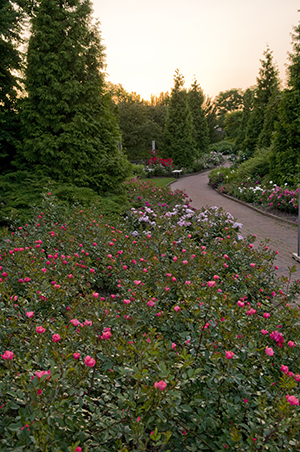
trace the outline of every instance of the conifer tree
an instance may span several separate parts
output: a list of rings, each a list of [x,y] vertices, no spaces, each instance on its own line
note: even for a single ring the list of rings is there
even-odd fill
[[[174,86],[172,90],[165,126],[165,145],[163,153],[165,157],[171,157],[176,165],[183,167],[188,167],[193,164],[196,154],[196,145],[193,136],[193,125],[192,118],[187,99],[187,92],[183,89],[184,83],[184,78],[177,68],[174,78]]]
[[[264,53],[265,59],[261,60],[261,67],[259,71],[259,77],[257,77],[257,85],[254,98],[254,107],[250,115],[247,125],[245,140],[243,144],[243,149],[246,153],[248,157],[252,156],[257,145],[259,136],[263,128],[265,117],[265,113],[270,100],[279,93],[279,87],[278,70],[273,63],[273,57],[272,52],[268,47]]]
[[[97,26],[92,24],[90,0],[38,0],[31,22],[31,36],[29,41],[25,84],[28,95],[25,101],[22,114],[23,136],[23,144],[20,150],[20,156],[31,169],[40,169],[55,180],[72,183],[79,186],[88,186],[100,192],[117,190],[129,171],[129,163],[117,147],[120,135],[116,120],[110,109],[110,99],[104,93],[104,76],[102,71],[104,64],[103,48]]]
[[[21,56],[17,46],[21,43],[20,34],[23,15],[22,11],[17,4],[9,0],[0,0],[0,172],[2,173],[9,169],[10,163],[15,154],[16,142],[20,132],[17,111],[17,92],[20,87],[16,71],[21,70]]]
[[[278,120],[275,126],[275,133],[270,152],[270,175],[277,184],[282,184],[287,183],[293,185],[299,183],[300,163],[300,22],[294,29],[292,36],[293,52],[289,53],[288,80],[288,87],[281,95],[278,110]]]
[[[238,134],[235,144],[237,151],[241,150],[242,147],[245,139],[246,133],[247,124],[249,120],[250,114],[252,110],[253,106],[253,90],[249,88],[247,88],[243,96],[243,105],[242,116]]]
[[[202,107],[204,100],[204,95],[202,90],[198,84],[196,79],[191,86],[191,88],[188,93],[188,104],[191,112],[193,123],[193,137],[196,144],[196,156],[199,157],[206,153],[208,149],[209,143],[209,133],[208,124],[206,118],[205,113]]]

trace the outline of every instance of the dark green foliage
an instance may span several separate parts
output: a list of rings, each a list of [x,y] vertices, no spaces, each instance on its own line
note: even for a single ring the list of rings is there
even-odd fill
[[[209,147],[209,151],[212,151],[226,155],[234,153],[235,149],[235,147],[233,143],[229,141],[223,140],[222,141],[215,143],[211,144]]]
[[[192,115],[193,125],[193,137],[196,144],[196,149],[197,157],[200,157],[207,152],[209,144],[209,133],[208,124],[206,118],[205,113],[203,109],[204,95],[202,90],[198,84],[196,80],[195,80],[190,89],[188,93],[188,104]]]
[[[210,97],[207,97],[204,106],[203,106],[208,126],[209,132],[209,141],[212,145],[212,143],[216,143],[223,139],[223,132],[219,132],[219,127],[216,110],[216,106],[215,105]]]
[[[264,127],[265,118],[269,103],[279,94],[279,87],[278,70],[274,64],[272,52],[268,47],[264,53],[265,60],[261,60],[261,67],[259,71],[259,77],[257,77],[257,87],[255,91],[253,112],[251,112],[247,126],[245,139],[243,145],[243,149],[246,153],[248,157],[253,155],[255,148],[258,143],[259,137]],[[270,117],[268,120],[268,129],[275,123]],[[271,130],[266,131],[265,138],[267,139],[272,132]],[[275,119],[274,116],[271,117]]]
[[[232,88],[234,89],[219,93],[214,102],[217,110],[218,123],[220,127],[225,127],[225,118],[226,114],[242,109],[243,105],[243,93],[241,89]]]
[[[278,109],[278,122],[276,123],[274,140],[271,147],[270,160],[270,174],[273,180],[278,184],[287,183],[293,185],[299,183],[300,163],[300,77],[299,69],[300,67],[300,24],[294,28],[293,41],[293,52],[289,56],[290,64],[288,68],[288,84],[289,88],[282,93]]]
[[[240,164],[238,168],[235,172],[235,179],[238,181],[243,182],[247,180],[247,178],[251,178],[253,180],[258,177],[262,178],[269,173],[269,163],[268,156],[269,152],[268,149],[261,149],[256,151],[253,157]]]
[[[14,73],[21,68],[21,58],[20,53],[17,47],[21,40],[20,37],[22,17],[22,12],[15,3],[9,0],[0,0],[0,174],[6,171],[10,168],[10,163],[15,154],[16,140],[17,142],[19,131],[19,122],[17,112],[17,91],[19,87],[18,77]]]
[[[243,117],[243,113],[240,109],[235,111],[226,113],[224,121],[224,129],[225,139],[234,143],[238,137],[241,123]]]
[[[270,160],[270,177],[279,185],[286,183],[293,185],[300,182],[297,176],[295,180],[295,175],[300,172],[300,157],[299,153],[300,145],[300,126],[299,122],[300,100],[300,91],[293,89],[287,90],[282,94],[279,107],[279,119],[276,125],[274,139],[271,147]]]
[[[187,94],[185,90],[183,90],[184,80],[183,76],[176,69],[174,80],[174,87],[172,90],[171,97],[166,120],[165,131],[165,146],[163,151],[165,157],[171,157],[175,165],[183,167],[190,167],[195,159],[196,153],[196,145],[193,136],[193,122],[187,99]]]
[[[26,222],[32,216],[32,207],[42,205],[45,191],[49,192],[56,196],[65,206],[71,206],[75,204],[79,204],[83,206],[98,206],[103,213],[110,212],[118,213],[123,212],[129,207],[128,201],[124,195],[117,195],[107,194],[101,196],[89,187],[79,187],[70,184],[57,182],[44,175],[40,170],[34,174],[28,171],[17,171],[0,176],[0,226],[8,226],[12,227],[18,224]]]
[[[30,168],[41,169],[43,173],[55,180],[83,187],[89,187],[99,192],[115,192],[120,190],[122,182],[129,173],[130,164],[119,151],[117,146],[120,135],[114,115],[110,110],[110,97],[104,94],[104,77],[101,71],[104,58],[100,37],[97,27],[91,24],[91,5],[89,0],[80,1],[76,0],[41,0],[37,5],[33,18],[27,58],[26,85],[28,96],[24,102],[22,114],[23,138],[19,159],[24,160]]]
[[[278,119],[278,110],[280,99],[280,94],[276,94],[271,97],[265,111],[263,127],[259,136],[257,144],[258,148],[265,147],[270,147],[272,140],[274,134],[275,124]]]
[[[127,98],[118,103],[120,124],[120,127],[122,135],[122,142],[126,153],[130,160],[145,159],[149,158],[149,151],[151,148],[152,140],[155,140],[155,145],[156,149],[161,149],[163,145],[164,133],[164,127],[167,111],[167,106],[159,103],[155,105],[145,102],[128,94]]]
[[[244,93],[243,98],[243,107],[239,130],[237,138],[235,143],[238,150],[240,149],[245,139],[246,133],[247,124],[249,120],[250,114],[253,108],[253,100],[254,94],[252,89],[248,88]]]

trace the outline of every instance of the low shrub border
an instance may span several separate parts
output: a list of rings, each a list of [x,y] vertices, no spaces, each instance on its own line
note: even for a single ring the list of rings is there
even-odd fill
[[[289,277],[278,280],[273,262],[275,255],[264,242],[254,250],[254,237],[241,238],[239,225],[229,214],[217,209],[196,211],[190,207],[187,195],[137,180],[128,184],[128,195],[132,208],[125,217],[104,217],[95,209],[68,209],[57,202],[50,193],[46,197],[46,208],[38,212],[33,221],[3,240],[1,246],[0,321],[0,437],[1,451],[158,451],[263,451],[293,451],[299,448],[299,405],[300,357],[299,310],[291,305],[299,291],[298,282],[290,284]]]

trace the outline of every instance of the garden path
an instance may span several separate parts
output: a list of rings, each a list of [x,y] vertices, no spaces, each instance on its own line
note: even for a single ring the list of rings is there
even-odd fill
[[[243,224],[241,231],[242,236],[252,235],[257,234],[256,244],[269,238],[269,245],[272,250],[279,251],[275,263],[279,267],[277,276],[288,275],[288,267],[296,266],[296,271],[292,276],[292,280],[300,279],[300,264],[293,259],[292,253],[297,253],[297,245],[298,233],[297,226],[267,216],[233,200],[221,195],[208,185],[208,177],[209,171],[206,172],[187,177],[183,177],[179,179],[171,185],[173,190],[177,189],[182,190],[192,199],[191,205],[199,210],[201,207],[214,206],[221,207],[226,211],[231,213],[239,222]]]

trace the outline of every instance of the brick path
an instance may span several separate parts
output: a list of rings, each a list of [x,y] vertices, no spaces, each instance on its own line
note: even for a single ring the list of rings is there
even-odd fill
[[[296,265],[297,271],[292,275],[292,280],[300,279],[300,264],[292,258],[292,253],[297,253],[297,247],[298,231],[297,226],[289,224],[267,216],[228,198],[219,194],[208,185],[208,171],[195,175],[181,178],[171,185],[172,189],[179,189],[187,193],[192,200],[191,205],[196,208],[211,206],[221,207],[226,211],[231,213],[243,226],[240,234],[244,236],[257,234],[256,244],[268,237],[270,248],[279,252],[277,256],[275,264],[279,267],[278,276],[283,275],[288,276],[288,268]]]

